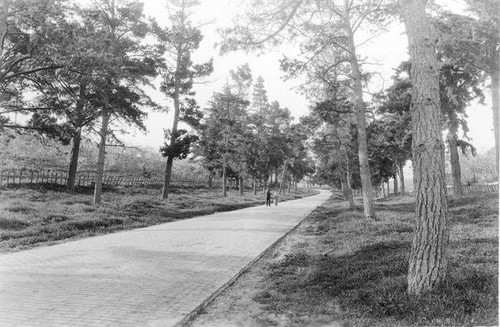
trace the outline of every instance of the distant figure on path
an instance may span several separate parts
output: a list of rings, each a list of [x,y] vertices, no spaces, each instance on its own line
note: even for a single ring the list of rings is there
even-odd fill
[[[270,190],[267,190],[266,197],[266,206],[271,206],[271,194]]]

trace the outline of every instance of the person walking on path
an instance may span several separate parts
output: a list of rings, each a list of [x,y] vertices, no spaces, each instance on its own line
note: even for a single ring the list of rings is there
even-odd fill
[[[267,190],[266,197],[266,206],[271,206],[271,194],[270,190]]]

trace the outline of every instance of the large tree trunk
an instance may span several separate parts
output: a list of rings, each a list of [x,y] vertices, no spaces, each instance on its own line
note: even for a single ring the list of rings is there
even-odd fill
[[[78,165],[79,154],[81,139],[81,132],[82,134],[81,128],[78,128],[73,136],[73,146],[72,146],[70,162],[68,173],[67,188],[70,192],[75,192],[75,184]]]
[[[437,62],[435,48],[436,37],[431,29],[431,25],[427,20],[425,9],[426,0],[400,0],[400,7],[404,20],[408,37],[411,62],[412,98],[411,108],[413,137],[412,148],[416,201],[416,224],[410,256],[408,274],[408,294],[413,295],[419,295],[435,288],[446,279],[447,262],[448,228],[447,224],[448,208],[445,180],[444,157],[444,144],[441,133],[441,127],[439,85],[439,66]]]
[[[253,176],[252,183],[252,189],[253,195],[256,195],[257,193],[257,179],[254,177]]]
[[[451,126],[448,137],[448,141],[450,156],[450,160],[451,170],[453,182],[453,193],[455,196],[459,196],[463,195],[462,181],[461,174],[461,169],[459,159],[459,155],[457,145],[457,141],[456,128],[452,127]]]
[[[350,56],[349,60],[351,68],[354,85],[354,103],[356,110],[358,137],[358,155],[359,159],[364,211],[364,215],[366,219],[374,219],[376,218],[373,200],[373,192],[371,178],[371,173],[369,165],[368,156],[367,142],[366,123],[365,104],[363,100],[362,75],[359,66],[354,39],[354,34],[352,30],[348,6],[349,7],[350,0],[344,0],[345,14],[345,23],[344,23],[347,34],[347,39]]]
[[[104,99],[104,104],[102,114],[102,123],[100,133],[100,139],[97,165],[95,182],[93,204],[100,204],[102,199],[102,189],[104,173],[106,142],[109,121],[110,115],[108,111],[109,101],[106,95]]]
[[[500,124],[499,120],[500,104],[500,77],[499,58],[500,54],[496,53],[493,55],[497,58],[492,60],[491,75],[491,87],[492,101],[493,121],[495,141],[496,159],[496,165],[497,179],[499,175],[499,130]]]

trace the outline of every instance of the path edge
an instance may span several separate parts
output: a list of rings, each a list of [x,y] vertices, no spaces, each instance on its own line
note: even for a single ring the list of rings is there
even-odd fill
[[[180,321],[173,326],[176,327],[184,327],[203,311],[211,302],[229,287],[236,282],[237,279],[251,268],[264,256],[268,253],[279,243],[287,236],[298,228],[302,223],[306,219],[319,207],[331,198],[334,194],[330,191],[331,195],[328,198],[305,214],[304,218],[300,220],[297,224],[284,234],[281,236],[250,262],[231,278],[209,296],[199,305],[189,313]]]

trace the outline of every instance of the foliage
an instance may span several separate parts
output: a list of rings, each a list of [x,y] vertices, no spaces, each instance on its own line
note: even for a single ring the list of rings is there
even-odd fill
[[[3,102],[18,102],[21,94],[17,88],[25,78],[36,72],[47,70],[52,71],[61,67],[52,60],[51,51],[57,40],[61,40],[63,31],[54,21],[62,14],[63,3],[59,1],[15,0],[5,0],[0,7],[0,19],[2,23],[0,29],[0,71],[0,94]]]
[[[198,48],[203,37],[199,28],[192,26],[190,9],[198,5],[198,1],[168,1],[168,7],[170,14],[170,21],[168,26],[163,28],[153,21],[153,29],[158,39],[166,50],[168,64],[163,66],[162,80],[160,89],[168,98],[172,99],[174,107],[174,122],[172,130],[165,133],[166,141],[161,151],[164,156],[173,156],[173,158],[185,158],[189,154],[190,144],[189,140],[193,141],[197,138],[193,135],[180,138],[180,134],[185,135],[187,131],[178,131],[177,123],[179,119],[194,127],[198,125],[202,115],[201,111],[194,97],[193,86],[194,81],[211,74],[213,70],[213,60],[200,64],[193,64],[191,57],[193,52]],[[182,150],[176,151],[164,150],[168,148]],[[176,146],[176,140],[184,142]]]
[[[444,11],[439,13],[439,17],[433,21],[439,34],[439,41],[437,45],[444,63],[452,67],[460,67],[460,73],[464,73],[477,79],[476,83],[490,81],[489,87],[491,94],[496,154],[499,158],[499,140],[500,86],[500,38],[498,32],[500,25],[500,4],[493,0],[466,0],[468,15],[462,15]],[[495,163],[498,172],[499,164],[498,158]]]

